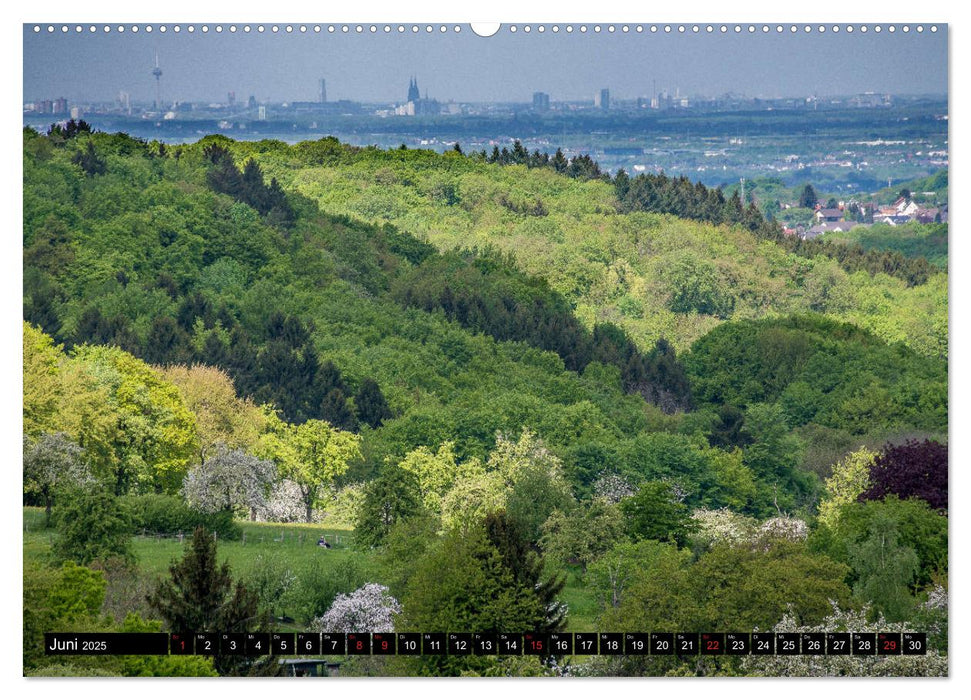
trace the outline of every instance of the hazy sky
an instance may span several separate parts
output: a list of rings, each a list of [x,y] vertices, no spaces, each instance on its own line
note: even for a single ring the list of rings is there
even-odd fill
[[[403,101],[410,76],[417,75],[422,93],[441,100],[474,101],[528,101],[535,90],[547,91],[553,100],[589,99],[603,86],[616,98],[651,96],[653,87],[689,94],[719,95],[730,92],[763,97],[849,94],[863,91],[942,94],[947,92],[947,27],[942,24],[938,32],[824,33],[747,34],[666,33],[565,33],[509,32],[504,29],[491,38],[476,37],[465,24],[461,32],[404,34],[339,33],[255,33],[206,33],[113,32],[91,34],[32,32],[33,25],[24,25],[24,100],[61,97],[72,99],[112,99],[124,89],[137,101],[154,100],[153,55],[158,50],[162,67],[162,100],[223,101],[230,90],[242,101],[251,94],[268,101],[316,100],[318,78],[326,78],[328,100]]]

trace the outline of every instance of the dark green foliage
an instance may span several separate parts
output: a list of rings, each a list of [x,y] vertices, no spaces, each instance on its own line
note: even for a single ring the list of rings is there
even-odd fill
[[[542,597],[534,589],[520,583],[481,525],[466,531],[452,530],[421,556],[401,598],[403,612],[396,625],[396,631],[420,631],[434,629],[460,629],[472,632],[533,631],[559,611],[543,610]],[[473,657],[425,656],[415,660],[417,667],[412,672],[421,675],[458,675],[465,670],[491,665],[492,660]]]
[[[394,465],[387,465],[377,479],[368,484],[363,502],[359,510],[357,524],[355,528],[355,545],[366,548],[380,546],[395,525],[420,514],[422,510],[417,479],[414,474]]]
[[[597,323],[591,334],[579,323],[565,299],[551,289],[544,280],[519,273],[511,261],[496,253],[470,251],[463,254],[450,254],[431,258],[395,282],[391,292],[401,304],[430,311],[440,308],[447,317],[470,329],[490,334],[498,340],[520,340],[560,355],[567,369],[580,373],[592,361],[619,367],[625,391],[638,393],[668,412],[689,407],[691,403],[687,380],[673,348],[662,338],[650,354],[640,352],[624,330],[610,323]]]
[[[625,517],[628,535],[635,540],[655,540],[665,542],[673,542],[681,546],[686,546],[692,527],[692,522],[689,509],[682,503],[678,501],[670,484],[658,481],[644,482],[636,494],[621,501],[620,508]]]
[[[706,435],[711,446],[721,448],[744,447],[752,442],[751,436],[744,428],[744,412],[734,405],[724,404],[719,407],[712,425],[711,432]]]
[[[852,554],[876,532],[881,524],[892,523],[896,531],[898,546],[912,549],[918,557],[918,569],[912,583],[917,587],[925,586],[937,577],[946,575],[948,563],[948,519],[936,512],[921,499],[900,500],[893,495],[883,500],[849,504],[840,508],[838,520],[834,528],[821,527],[811,535],[810,544],[814,550],[823,552],[834,559],[848,564],[852,562]],[[854,585],[858,579],[854,573],[847,581]]]
[[[72,118],[63,127],[58,123],[52,124],[47,131],[47,136],[53,141],[64,141],[72,139],[83,133],[92,133],[92,128],[84,119],[76,120]]]
[[[549,576],[544,576],[544,562],[535,547],[535,542],[531,540],[528,528],[511,518],[504,511],[487,515],[485,522],[485,531],[490,542],[498,550],[504,564],[512,573],[516,584],[526,589],[534,591],[539,603],[538,610],[543,613],[536,619],[532,628],[540,632],[550,632],[561,631],[565,625],[567,609],[556,600],[566,584],[566,575],[559,573]]]
[[[213,513],[205,513],[192,509],[180,497],[157,494],[140,495],[124,497],[118,500],[130,511],[134,531],[150,535],[172,536],[182,534],[187,536],[200,526],[208,533],[215,533],[220,540],[238,540],[242,533],[240,526],[234,521],[232,511],[224,511]]]
[[[183,558],[169,566],[169,578],[160,581],[157,587],[148,597],[148,604],[162,619],[169,631],[195,631],[250,632],[264,629],[265,623],[258,608],[257,596],[240,582],[234,582],[228,563],[218,564],[216,540],[202,528],[197,528],[189,542]],[[236,656],[215,656],[215,664],[222,675],[240,675],[252,670],[255,663]]]
[[[693,396],[701,405],[745,407],[755,403],[781,403],[791,428],[811,422],[834,428],[844,428],[855,434],[909,427],[927,430],[945,430],[947,425],[947,378],[945,362],[920,356],[901,345],[889,345],[860,328],[811,315],[723,324],[697,341],[683,362],[691,382]]]
[[[810,183],[803,188],[799,198],[799,207],[809,209],[814,209],[818,201],[817,193]]]
[[[252,207],[267,218],[267,222],[285,229],[293,225],[295,214],[276,178],[272,178],[268,186],[264,181],[262,170],[255,160],[250,159],[245,164],[242,173],[237,168],[229,151],[221,146],[213,144],[205,147],[205,155],[212,164],[207,173],[207,182],[211,188],[217,192],[228,195]]]
[[[72,160],[73,163],[79,166],[87,176],[102,175],[107,171],[107,165],[105,160],[99,156],[96,149],[93,141],[88,141],[84,149],[75,154]]]
[[[359,420],[372,428],[380,427],[382,423],[392,417],[392,413],[378,384],[369,377],[364,379],[355,397],[355,406]]]
[[[93,491],[77,491],[62,499],[53,510],[53,522],[58,533],[52,550],[60,560],[71,560],[83,565],[96,561],[118,557],[128,561],[135,561],[131,546],[133,528],[132,519],[128,509],[122,501],[109,492],[98,489]]]
[[[568,510],[574,501],[566,483],[561,479],[552,477],[546,468],[532,467],[520,476],[506,499],[506,512],[504,517],[508,522],[508,526],[530,545],[535,546],[541,537],[543,524],[554,510]]]

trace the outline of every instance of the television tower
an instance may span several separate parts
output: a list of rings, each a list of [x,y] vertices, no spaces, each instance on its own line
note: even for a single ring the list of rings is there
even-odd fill
[[[155,53],[155,65],[152,73],[156,80],[156,89],[155,110],[161,110],[160,87],[160,80],[162,73],[162,71],[159,66],[159,61],[158,52],[156,48]]]

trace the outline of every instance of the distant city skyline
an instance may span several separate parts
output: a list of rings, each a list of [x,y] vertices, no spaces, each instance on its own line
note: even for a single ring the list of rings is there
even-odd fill
[[[224,102],[230,92],[243,101],[253,94],[259,102],[319,101],[323,79],[329,101],[405,102],[410,79],[417,78],[421,93],[442,101],[531,103],[535,92],[547,93],[551,102],[594,100],[607,88],[611,101],[653,96],[654,90],[712,96],[732,93],[759,98],[843,95],[867,92],[906,94],[948,94],[947,27],[942,24],[936,33],[760,33],[613,33],[511,33],[505,30],[490,38],[477,37],[463,24],[461,32],[431,33],[326,33],[262,33],[140,32],[82,33],[34,33],[30,24],[24,26],[24,101],[64,97],[71,101],[111,101],[123,92],[136,102],[153,103],[156,95],[155,52],[159,55],[161,101]]]

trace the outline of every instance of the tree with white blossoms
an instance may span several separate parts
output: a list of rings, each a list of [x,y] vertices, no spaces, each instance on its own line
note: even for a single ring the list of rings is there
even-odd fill
[[[709,509],[699,508],[692,512],[691,517],[696,524],[696,528],[692,536],[692,542],[707,549],[718,543],[725,543],[735,545],[751,542],[758,527],[758,522],[754,519],[735,512],[727,508],[715,509]]]
[[[57,492],[66,488],[82,486],[94,480],[89,469],[83,460],[83,449],[66,434],[60,433],[44,433],[34,440],[25,435],[23,441],[24,490],[36,492],[44,502],[46,515],[49,522],[52,504]]]
[[[833,465],[832,475],[825,481],[826,497],[820,502],[818,520],[829,527],[834,527],[837,523],[841,506],[858,501],[858,497],[869,487],[871,467],[878,454],[862,446]]]
[[[784,515],[763,521],[755,534],[756,541],[762,541],[776,539],[783,539],[795,542],[803,541],[807,539],[809,531],[806,522],[800,519]]]
[[[837,676],[860,677],[915,677],[948,675],[948,656],[928,647],[925,655],[851,655],[747,656],[742,659],[742,669],[752,675],[779,677],[824,677]],[[871,622],[871,611],[865,607],[858,611],[841,609],[836,603],[831,601],[833,611],[818,625],[807,626],[797,624],[795,616],[788,612],[772,629],[776,632],[849,632],[871,633],[890,632],[925,632],[909,622],[890,623],[880,614]]]
[[[498,473],[509,487],[515,485],[523,474],[530,469],[543,469],[552,477],[557,478],[561,476],[561,460],[549,450],[538,436],[528,428],[524,428],[518,440],[514,440],[501,432],[497,433],[495,447],[491,452],[486,464],[486,470]]]
[[[255,520],[265,522],[300,522],[304,520],[306,512],[302,492],[298,484],[288,479],[281,479],[271,486],[269,493],[264,503],[255,510]]]
[[[389,594],[387,587],[376,583],[368,583],[349,594],[338,594],[328,611],[322,616],[314,620],[313,628],[321,632],[347,633],[352,632],[371,632],[390,633],[394,631],[394,616],[401,613],[401,607],[397,600]]]
[[[612,504],[618,503],[626,497],[634,495],[637,490],[629,481],[619,474],[604,472],[601,473],[593,484],[593,492],[594,498],[600,499]]]
[[[204,512],[215,512],[226,510],[247,509],[252,516],[265,505],[271,485],[276,479],[277,471],[273,462],[252,456],[239,449],[231,449],[221,446],[199,466],[190,470],[186,476],[183,485],[183,494],[190,506]]]
[[[797,542],[806,541],[809,531],[806,521],[785,515],[774,517],[760,523],[756,520],[725,508],[715,510],[702,508],[694,510],[691,516],[696,528],[692,536],[693,543],[707,550],[719,543],[734,545],[749,545],[765,550],[778,540]]]

